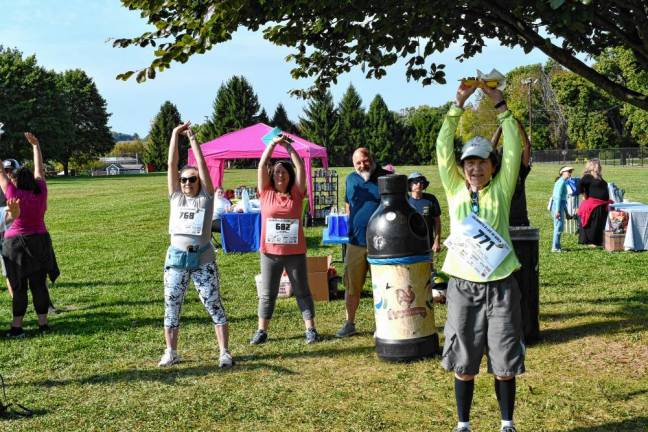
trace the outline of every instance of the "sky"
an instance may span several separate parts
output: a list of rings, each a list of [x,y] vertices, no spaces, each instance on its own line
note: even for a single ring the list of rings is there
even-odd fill
[[[170,69],[158,74],[156,79],[139,84],[132,78],[126,82],[114,79],[119,73],[148,66],[153,57],[151,48],[113,48],[108,38],[134,37],[150,29],[138,11],[130,11],[117,0],[0,0],[0,45],[22,51],[25,56],[35,54],[39,65],[57,71],[80,68],[93,78],[100,93],[107,102],[107,110],[111,115],[109,123],[111,130],[144,136],[148,133],[152,120],[167,99],[177,106],[183,120],[201,123],[212,114],[212,105],[220,85],[234,75],[244,75],[253,87],[262,106],[271,118],[278,103],[283,103],[291,120],[298,121],[307,102],[287,94],[290,89],[309,87],[310,81],[294,81],[289,74],[293,64],[284,61],[291,49],[276,46],[263,39],[261,34],[240,29],[229,42],[218,45],[203,55],[195,55],[185,64],[173,63]],[[454,58],[461,53],[461,46],[454,46],[445,52],[434,56],[436,64],[446,64],[446,85],[434,84],[424,87],[418,82],[407,82],[403,63],[387,68],[387,76],[380,80],[366,79],[359,69],[339,77],[337,85],[331,89],[337,104],[351,82],[356,88],[366,109],[376,94],[380,94],[391,110],[396,111],[409,107],[423,105],[437,106],[453,99],[459,78],[475,75],[476,68],[488,73],[494,67],[504,74],[517,66],[546,62],[547,57],[536,49],[527,55],[520,49],[501,48],[497,41],[491,41],[481,54],[461,63]]]

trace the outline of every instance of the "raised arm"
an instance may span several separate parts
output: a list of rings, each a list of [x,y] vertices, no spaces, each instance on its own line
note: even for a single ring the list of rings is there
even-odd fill
[[[173,130],[170,140],[168,153],[167,176],[168,190],[169,196],[180,190],[178,175],[178,162],[179,158],[178,151],[178,141],[180,134],[184,132],[189,126],[189,122],[177,126]]]
[[[201,183],[205,190],[210,196],[214,194],[213,184],[201,149],[195,137],[194,133],[187,122],[187,129],[185,130],[185,134],[188,138],[195,158]]]
[[[35,179],[44,179],[45,175],[44,176],[45,171],[44,167],[43,160],[38,140],[36,136],[29,132],[25,132],[25,136],[28,142],[32,145],[33,151],[34,175]]]
[[[467,86],[462,82],[457,90],[455,102],[446,115],[445,119],[437,138],[436,144],[437,162],[441,181],[446,192],[453,190],[464,182],[463,176],[459,172],[454,153],[454,137],[463,109],[465,102],[476,89],[474,86]]]
[[[271,157],[274,150],[280,139],[279,137],[275,137],[266,147],[264,151],[261,156],[258,167],[257,176],[258,186],[257,186],[259,193],[268,188],[270,184],[270,175],[267,168],[267,164]]]
[[[299,191],[304,195],[306,191],[306,183],[305,168],[303,160],[292,146],[290,142],[283,140],[282,139],[281,143],[286,149],[290,156],[292,162],[295,167],[296,180],[295,183]]]
[[[487,95],[496,107],[498,113],[498,121],[502,127],[503,139],[503,146],[502,159],[499,172],[496,180],[502,184],[512,198],[516,186],[520,167],[520,161],[522,149],[522,141],[519,124],[508,109],[502,92],[498,89],[493,89],[483,84],[481,88],[482,92]]]
[[[529,138],[524,128],[520,122],[516,119],[520,128],[520,132],[523,142],[522,156],[521,161],[524,166],[528,167],[530,163],[531,153],[531,143]],[[492,137],[491,141],[494,147],[498,147],[498,143],[501,137],[502,133],[502,126],[500,125],[495,132]]]
[[[530,139],[525,130],[522,126],[518,120],[518,124],[520,128],[520,133],[523,141],[523,145],[521,161],[524,166],[528,167],[530,163],[531,153],[531,143]]]

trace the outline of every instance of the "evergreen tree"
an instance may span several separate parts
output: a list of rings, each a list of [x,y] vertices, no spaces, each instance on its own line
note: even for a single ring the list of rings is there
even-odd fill
[[[436,139],[445,115],[449,108],[449,103],[441,107],[420,106],[405,109],[402,120],[410,131],[410,138],[415,149],[417,164],[422,163],[433,163],[436,161],[435,148]]]
[[[155,171],[166,171],[168,156],[168,148],[171,135],[174,128],[181,123],[181,118],[176,106],[167,100],[161,107],[159,112],[154,119],[148,137],[149,137],[146,149],[145,159],[147,163],[153,164]],[[188,145],[188,141],[185,136],[181,136],[179,144],[179,167],[186,165]]]
[[[351,164],[351,155],[356,148],[365,146],[365,138],[364,134],[365,124],[365,114],[362,105],[362,100],[353,85],[349,85],[338,106],[339,120],[339,138],[331,156],[332,163],[336,166],[342,166]]]
[[[366,129],[366,134],[367,146],[375,158],[378,164],[397,163],[397,125],[393,113],[390,112],[386,104],[380,95],[376,95],[371,103],[367,114]]]
[[[256,117],[256,122],[259,123],[269,124],[271,122],[270,121],[266,112],[265,109],[262,109],[261,113]]]
[[[72,123],[72,127],[67,131],[68,139],[62,142],[51,156],[63,165],[64,173],[68,174],[69,161],[73,159],[76,163],[83,164],[111,150],[115,144],[107,123],[110,115],[106,110],[106,102],[99,93],[94,82],[84,71],[78,69],[67,71],[59,75],[57,81],[58,89],[64,100],[68,116]]]
[[[296,125],[289,119],[286,111],[283,105],[279,103],[276,108],[272,119],[270,124],[274,127],[278,127],[284,131],[292,133],[296,133],[297,129]]]
[[[304,111],[305,117],[300,117],[300,130],[302,135],[307,139],[312,142],[325,147],[329,155],[333,154],[338,138],[338,129],[339,125],[337,112],[334,106],[331,92],[327,92],[316,96],[311,100]]]
[[[244,77],[240,76],[234,76],[225,83],[221,85],[218,90],[216,98],[213,104],[213,112],[211,118],[206,124],[201,138],[206,141],[230,132],[249,126],[258,122],[259,111],[260,107],[257,96],[252,87]]]

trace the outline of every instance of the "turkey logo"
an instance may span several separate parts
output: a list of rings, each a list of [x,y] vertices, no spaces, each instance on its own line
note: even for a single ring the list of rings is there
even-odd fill
[[[408,284],[407,289],[396,289],[396,296],[398,303],[402,306],[409,307],[415,299],[415,293]]]

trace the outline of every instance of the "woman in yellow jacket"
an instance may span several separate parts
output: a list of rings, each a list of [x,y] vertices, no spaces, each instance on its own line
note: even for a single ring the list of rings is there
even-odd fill
[[[503,150],[501,162],[490,140],[478,136],[468,141],[463,147],[459,165],[455,160],[453,141],[455,133],[465,102],[477,87],[462,83],[457,91],[455,102],[447,114],[436,143],[439,173],[447,197],[450,220],[450,235],[445,243],[449,250],[441,271],[451,276],[447,292],[448,315],[445,327],[445,341],[442,363],[444,368],[455,373],[455,391],[459,422],[455,432],[470,432],[469,416],[474,388],[474,377],[478,374],[482,356],[486,353],[488,360],[488,371],[495,375],[495,389],[502,417],[501,432],[517,432],[513,423],[513,413],[515,397],[515,376],[524,372],[524,358],[525,350],[522,339],[522,325],[520,307],[520,291],[512,273],[521,266],[514,252],[508,230],[510,205],[515,188],[520,164],[522,141],[516,121],[508,110],[501,91],[487,87],[482,82],[478,85],[494,104],[504,136]]]

